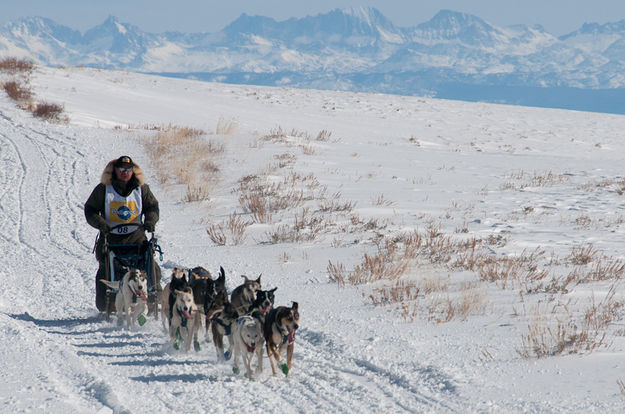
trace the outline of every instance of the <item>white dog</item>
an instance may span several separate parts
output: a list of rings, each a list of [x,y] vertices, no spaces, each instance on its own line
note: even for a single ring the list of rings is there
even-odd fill
[[[175,301],[172,308],[172,316],[169,328],[169,332],[174,348],[178,350],[180,347],[178,340],[180,337],[185,343],[185,351],[189,352],[194,336],[201,326],[202,321],[200,317],[196,306],[194,302],[193,293],[191,287],[187,287],[182,290],[175,290]]]
[[[101,282],[114,289],[118,289],[116,294],[115,303],[116,311],[118,315],[118,325],[123,324],[123,318],[126,317],[126,326],[128,330],[137,320],[141,326],[146,322],[147,304],[147,275],[145,271],[137,269],[131,269],[124,274],[121,281],[117,281],[113,282],[101,279]]]
[[[232,336],[234,352],[233,365],[233,371],[236,375],[240,372],[239,365],[239,357],[241,357],[245,366],[247,379],[254,380],[251,367],[252,360],[255,354],[257,357],[257,363],[256,374],[262,373],[262,360],[264,345],[264,338],[262,328],[260,322],[256,318],[246,315],[238,318],[235,322]]]

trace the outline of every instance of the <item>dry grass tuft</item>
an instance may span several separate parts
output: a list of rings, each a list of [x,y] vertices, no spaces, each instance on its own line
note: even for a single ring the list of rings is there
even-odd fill
[[[21,58],[12,57],[8,57],[0,60],[0,71],[2,71],[14,74],[19,73],[29,73],[33,71],[35,66],[34,62],[30,60]]]
[[[24,86],[21,82],[15,81],[8,81],[4,83],[3,87],[8,96],[15,101],[20,102],[26,102],[32,100],[32,93],[29,87]]]
[[[219,167],[215,160],[217,156],[224,152],[224,146],[208,139],[204,131],[195,128],[175,126],[170,125],[159,128],[153,138],[145,142],[145,147],[153,165],[157,166],[156,171],[157,179],[164,184],[181,184],[187,188],[182,200],[189,202],[208,200],[219,178]]]
[[[238,129],[238,123],[236,119],[226,119],[220,116],[216,129],[216,135],[232,135],[237,133]]]
[[[252,224],[251,222],[243,220],[240,215],[233,213],[228,218],[228,219],[219,223],[210,225],[206,230],[209,237],[216,245],[226,245],[228,238],[232,240],[232,245],[239,245],[243,243],[245,239],[245,233],[248,226]]]
[[[33,112],[34,116],[50,121],[61,121],[62,119],[61,115],[63,114],[64,109],[62,105],[51,103],[43,102],[35,105]]]
[[[619,314],[625,305],[624,301],[616,301],[615,296],[616,290],[613,285],[601,302],[596,303],[593,296],[590,306],[583,312],[581,321],[577,321],[570,309],[570,303],[563,304],[559,303],[547,308],[539,305],[533,309],[527,333],[522,336],[522,348],[518,350],[519,354],[525,358],[542,358],[567,353],[589,353],[601,346],[606,346],[607,330],[611,323],[620,318]]]

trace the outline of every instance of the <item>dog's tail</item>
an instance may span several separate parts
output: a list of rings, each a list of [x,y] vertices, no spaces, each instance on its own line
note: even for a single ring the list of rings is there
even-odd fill
[[[119,289],[119,286],[120,282],[118,281],[110,281],[103,279],[98,280],[110,287],[115,289]]]

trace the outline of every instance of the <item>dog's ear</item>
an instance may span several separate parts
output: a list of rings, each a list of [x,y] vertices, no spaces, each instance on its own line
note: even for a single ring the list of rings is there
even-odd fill
[[[277,289],[277,287],[274,288],[268,291],[270,293],[274,293]]]
[[[293,304],[291,308],[292,310],[296,310],[297,312],[298,308],[298,302],[293,302]]]
[[[240,276],[244,278],[244,283],[249,283],[250,281],[246,275],[242,275]]]
[[[261,282],[261,279],[262,273],[261,273],[256,280],[256,281],[260,286]]]
[[[221,265],[220,267],[220,274],[219,278],[222,278],[222,276],[225,280],[225,271]]]

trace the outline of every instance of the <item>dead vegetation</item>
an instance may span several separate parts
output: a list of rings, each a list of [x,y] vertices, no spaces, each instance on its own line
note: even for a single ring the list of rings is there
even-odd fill
[[[169,125],[159,128],[154,136],[145,142],[146,150],[153,164],[159,166],[155,171],[158,179],[162,184],[171,186],[182,185],[185,189],[182,199],[187,202],[194,202],[208,200],[213,189],[219,178],[219,169],[216,156],[224,152],[224,146],[210,139],[204,131],[194,128]]]
[[[42,101],[43,102],[37,102],[30,86],[30,76],[35,67],[34,63],[27,59],[20,59],[13,57],[8,57],[0,60],[0,73],[9,76],[9,79],[2,82],[2,87],[7,94],[16,104],[20,109],[30,111],[36,117],[49,122],[66,122],[69,120],[63,115],[64,107],[59,104]]]

